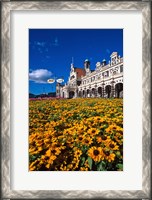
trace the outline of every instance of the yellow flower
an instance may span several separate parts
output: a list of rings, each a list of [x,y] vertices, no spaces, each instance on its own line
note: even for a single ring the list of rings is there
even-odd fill
[[[53,163],[53,162],[56,158],[56,156],[52,156],[54,155],[50,156],[48,160],[47,161],[46,168],[50,168],[50,167]]]
[[[115,155],[116,154],[112,153],[110,155],[105,158],[109,161],[107,162],[111,162],[115,160]]]
[[[93,143],[92,138],[90,137],[85,137],[87,138],[83,138],[82,143],[82,144],[87,145],[89,145]]]
[[[30,169],[28,170],[33,171],[36,169],[36,166],[30,166]]]
[[[92,135],[97,135],[99,132],[99,130],[95,128],[90,128],[88,131],[89,134]]]
[[[73,168],[73,170],[77,169],[80,161],[78,158],[74,158],[72,162]]]
[[[46,154],[45,155],[49,157],[52,155],[59,155],[61,151],[60,150],[58,147],[50,147],[46,152]]]
[[[108,142],[110,143],[107,145],[109,149],[114,150],[119,150],[119,146],[115,143],[117,142],[110,141],[112,142]]]
[[[97,137],[97,139],[96,137],[97,143],[101,143],[102,142],[102,138],[101,137]]]
[[[105,129],[106,132],[110,134],[117,130],[117,125],[113,124],[111,125],[109,125],[109,127]]]
[[[36,169],[36,164],[40,161],[36,160],[30,164],[29,170],[32,171]]]
[[[78,149],[78,150],[75,151],[74,154],[75,157],[78,158],[82,155],[82,151]]]
[[[88,171],[90,169],[87,167],[80,167],[80,171]]]
[[[88,151],[88,155],[96,162],[98,162],[104,159],[104,155],[101,147],[96,147],[95,146],[91,147]]]
[[[79,143],[80,141],[81,143],[84,137],[83,135],[80,135],[74,140]]]
[[[38,146],[38,151],[42,151],[43,149],[41,145],[39,148]]]

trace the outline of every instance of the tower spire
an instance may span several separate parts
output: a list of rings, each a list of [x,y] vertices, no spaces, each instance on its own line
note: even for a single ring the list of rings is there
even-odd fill
[[[71,69],[72,68],[74,67],[74,58],[72,57]]]
[[[74,64],[74,58],[72,56],[72,64]]]

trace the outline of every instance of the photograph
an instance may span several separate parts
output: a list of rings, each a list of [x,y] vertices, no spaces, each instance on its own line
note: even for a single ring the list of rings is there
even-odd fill
[[[33,29],[28,30],[29,38],[29,105],[29,144],[28,148],[29,152],[29,171],[123,171],[123,29],[42,29]]]

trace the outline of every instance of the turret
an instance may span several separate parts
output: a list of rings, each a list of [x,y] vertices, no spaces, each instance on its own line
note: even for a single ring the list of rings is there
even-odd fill
[[[90,62],[87,58],[84,62],[84,67],[86,72],[90,72]]]
[[[111,57],[111,65],[113,65],[117,64],[118,54],[117,52],[113,52],[110,57]]]
[[[104,58],[102,62],[101,61],[101,66],[105,66],[106,64],[106,60]]]
[[[60,93],[61,85],[62,84],[58,83],[56,85],[56,97],[60,97]]]

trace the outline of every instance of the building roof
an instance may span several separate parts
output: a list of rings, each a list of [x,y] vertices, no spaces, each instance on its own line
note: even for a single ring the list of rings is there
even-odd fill
[[[78,78],[82,76],[85,76],[86,72],[85,73],[85,69],[79,68],[74,68],[74,71],[77,72],[77,76]]]

